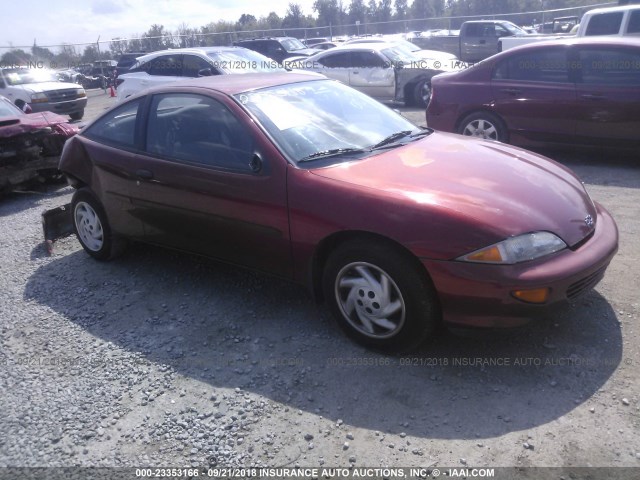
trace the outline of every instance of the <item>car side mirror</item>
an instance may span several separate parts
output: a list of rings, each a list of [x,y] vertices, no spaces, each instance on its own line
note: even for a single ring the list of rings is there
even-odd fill
[[[205,69],[200,69],[198,72],[198,77],[202,77],[211,76],[213,75],[212,70],[209,68],[203,68]]]

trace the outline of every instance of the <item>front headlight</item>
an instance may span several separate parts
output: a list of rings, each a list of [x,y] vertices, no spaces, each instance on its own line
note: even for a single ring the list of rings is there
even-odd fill
[[[553,253],[562,250],[567,247],[564,241],[555,235],[549,232],[535,232],[509,238],[505,240],[457,258],[456,260],[477,263],[500,264],[513,264],[533,260]]]
[[[86,97],[86,93],[84,89],[85,88],[80,88],[76,90],[77,99],[78,98],[82,98]]]
[[[31,98],[31,103],[41,103],[48,102],[48,98],[45,93],[34,93]]]

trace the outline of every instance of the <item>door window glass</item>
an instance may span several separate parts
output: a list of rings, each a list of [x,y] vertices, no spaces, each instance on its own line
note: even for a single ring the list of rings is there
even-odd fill
[[[146,151],[151,154],[182,163],[197,164],[241,172],[251,173],[250,165],[253,154],[253,142],[251,136],[233,114],[221,103],[211,98],[200,95],[174,93],[155,95],[152,102],[148,121]]]
[[[349,68],[350,64],[350,56],[349,52],[344,52],[342,53],[338,53],[325,56],[318,60],[318,63],[326,67],[331,68]]]
[[[383,68],[385,63],[383,59],[377,55],[372,52],[359,51],[355,51],[351,53],[351,66],[357,68]]]
[[[569,83],[569,68],[572,64],[566,60],[567,58],[565,49],[546,49],[512,56],[502,61],[496,68],[492,77],[497,80],[508,80],[542,82],[563,83]]]
[[[181,76],[182,72],[182,55],[163,55],[150,61],[148,65],[148,74],[156,76]]]
[[[620,28],[623,17],[623,12],[611,12],[613,13],[598,14],[591,17],[589,21],[585,35],[587,36],[608,35],[615,35],[619,33]]]
[[[203,59],[195,55],[190,55],[188,54],[183,56],[183,71],[182,75],[185,77],[200,77],[199,72],[202,70],[209,69],[213,74],[214,72],[213,66]]]

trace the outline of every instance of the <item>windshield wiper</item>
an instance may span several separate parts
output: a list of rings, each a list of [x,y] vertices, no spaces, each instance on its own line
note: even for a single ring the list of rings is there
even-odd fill
[[[300,159],[298,162],[303,162],[313,160],[320,158],[324,158],[342,154],[349,153],[361,153],[366,151],[362,149],[352,148],[337,148],[335,149],[330,149],[322,151],[316,152]]]
[[[407,130],[403,131],[396,132],[390,135],[381,141],[371,147],[371,150],[375,150],[393,143],[400,139],[405,137],[411,134],[413,130]]]
[[[416,133],[411,135],[411,138],[416,138],[428,135],[432,133],[433,133],[434,130],[430,128],[425,127],[421,127],[421,129],[420,131]]]

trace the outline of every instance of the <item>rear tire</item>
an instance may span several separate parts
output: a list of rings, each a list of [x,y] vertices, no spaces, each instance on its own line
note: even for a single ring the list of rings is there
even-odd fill
[[[122,253],[126,246],[126,242],[119,238],[114,237],[109,224],[105,211],[101,204],[88,188],[83,188],[75,192],[72,201],[72,214],[74,230],[79,241],[84,250],[91,256],[98,260],[108,260],[116,257]]]
[[[460,123],[458,129],[458,133],[462,135],[486,139],[496,140],[507,144],[508,140],[507,130],[503,121],[496,115],[490,112],[479,111],[481,112],[475,112],[465,117]]]
[[[439,322],[440,312],[436,292],[430,280],[405,254],[386,244],[362,240],[345,243],[331,254],[324,269],[323,282],[324,295],[335,318],[340,326],[350,338],[366,347],[389,353],[398,353],[416,348],[432,333]]]

